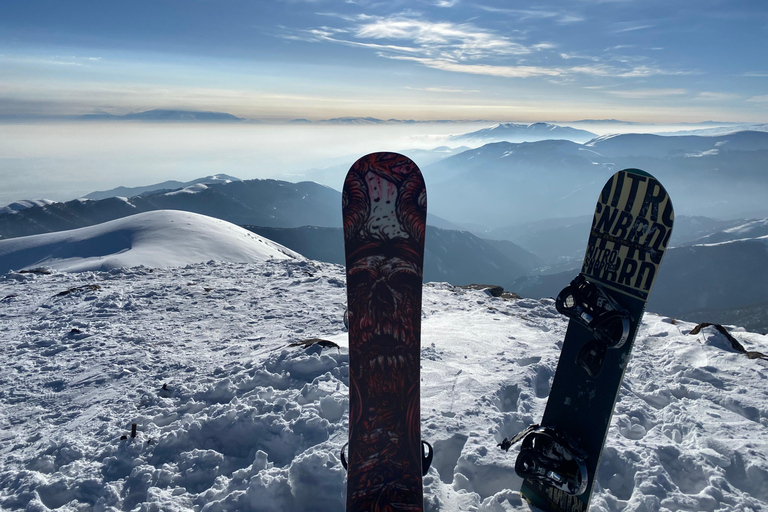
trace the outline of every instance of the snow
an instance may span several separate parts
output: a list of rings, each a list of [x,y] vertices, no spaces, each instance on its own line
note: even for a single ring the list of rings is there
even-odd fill
[[[693,245],[693,247],[706,247],[723,246],[741,243],[746,242],[759,242],[763,244],[768,248],[768,234],[763,236],[755,237],[748,237],[720,242],[697,244]],[[736,231],[730,231],[737,234],[741,234],[738,230]]]
[[[235,181],[242,181],[241,179],[224,174],[216,174],[202,179],[206,182],[217,183],[231,183]]]
[[[741,234],[742,233],[749,233],[753,230],[764,228],[768,226],[768,218],[764,219],[760,219],[749,221],[743,224],[724,230],[727,233]]]
[[[296,253],[282,246],[228,222],[193,213],[171,210],[161,210],[137,214],[98,225],[73,230],[0,240],[0,273],[42,266],[65,271],[105,270],[143,265],[150,267],[169,267],[214,260],[237,262],[256,262],[268,259],[303,258]]]
[[[582,145],[588,147],[594,147],[599,143],[619,136],[622,134],[610,133],[596,137]]]
[[[296,258],[266,258],[246,263],[216,261],[213,252],[203,262],[169,268],[113,267],[107,271],[5,273],[0,283],[0,510],[61,511],[343,511],[345,475],[338,454],[347,437],[349,361],[342,321],[346,298],[343,267]],[[692,324],[649,313],[645,314],[612,421],[597,479],[592,511],[709,510],[768,510],[768,367],[734,350],[723,335],[711,327],[691,336]],[[513,473],[517,447],[504,454],[495,444],[541,418],[567,324],[550,299],[510,300],[442,283],[424,285],[422,337],[422,436],[436,449],[433,464],[425,478],[425,511],[529,511],[519,494],[521,480]],[[748,349],[766,352],[767,336],[732,328],[731,333]],[[312,337],[338,341],[340,348],[289,346]],[[179,251],[202,254],[211,249],[201,237]],[[190,218],[195,230],[206,230],[208,219]],[[171,255],[168,247],[157,245],[157,259]],[[100,226],[103,237],[120,230]],[[135,422],[138,435],[129,436]]]
[[[168,196],[172,196],[182,194],[195,194],[205,190],[209,187],[202,183],[198,183],[175,191],[169,192],[164,195]],[[226,184],[230,181],[225,181]]]
[[[20,211],[33,207],[50,205],[56,202],[51,200],[45,199],[40,199],[38,200],[20,200],[0,208],[0,214],[5,213],[17,213]]]

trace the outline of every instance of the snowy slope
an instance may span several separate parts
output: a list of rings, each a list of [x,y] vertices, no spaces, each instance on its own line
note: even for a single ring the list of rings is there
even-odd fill
[[[93,226],[66,231],[29,236],[0,241],[0,273],[35,267],[46,267],[66,271],[105,270],[143,265],[149,267],[169,267],[214,260],[236,262],[257,262],[269,259],[303,258],[296,253],[282,246],[228,222],[194,213],[170,210],[161,210],[142,213]]]
[[[343,268],[305,260],[271,260],[249,264],[207,262],[174,269],[133,268],[96,272],[37,274],[12,272],[0,277],[0,510],[63,511],[343,511],[345,474],[337,455],[347,436],[348,357],[346,348],[290,347],[291,343],[315,337],[344,341],[342,318],[346,300]],[[592,511],[710,510],[768,510],[768,367],[739,353],[713,328],[691,336],[692,325],[646,313],[620,395],[600,469]],[[517,449],[502,453],[495,444],[541,418],[566,326],[551,300],[508,300],[443,284],[425,284],[422,335],[422,431],[435,448],[433,465],[425,479],[426,511],[493,511],[528,510],[517,492],[521,483],[513,469]],[[767,352],[768,336],[733,331],[746,349]],[[137,437],[129,437],[132,422],[137,424]]]

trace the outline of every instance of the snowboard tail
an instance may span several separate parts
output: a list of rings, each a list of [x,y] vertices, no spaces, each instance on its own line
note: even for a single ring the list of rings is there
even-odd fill
[[[671,234],[675,213],[666,190],[652,175],[636,169],[626,169],[613,174],[602,190],[596,208],[581,272],[556,300],[557,309],[570,318],[562,350],[540,427],[557,435],[537,444],[549,453],[559,453],[561,446],[579,455],[557,458],[545,456],[525,437],[518,464],[530,461],[535,470],[524,467],[518,472],[524,480],[521,492],[530,503],[547,512],[582,512],[588,509],[597,469],[615,405],[639,324]],[[574,475],[574,468],[582,468],[570,459],[583,459],[586,479],[582,486],[562,484],[562,474]],[[577,483],[579,474],[570,479]]]
[[[347,511],[421,511],[423,507],[422,473],[424,458],[420,433],[420,331],[424,241],[426,226],[426,190],[420,170],[410,159],[395,153],[374,153],[361,158],[351,167],[344,183],[342,205],[346,261],[350,364],[349,435],[347,465]]]

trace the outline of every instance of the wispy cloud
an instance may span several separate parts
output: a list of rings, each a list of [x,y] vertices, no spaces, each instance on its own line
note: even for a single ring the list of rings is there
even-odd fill
[[[362,39],[387,39],[409,41],[416,45],[425,53],[458,59],[478,59],[493,56],[522,55],[533,52],[531,48],[494,33],[469,24],[458,24],[447,22],[435,22],[414,18],[397,17],[393,18],[382,18],[360,24],[354,31],[355,37]]]
[[[728,101],[738,99],[741,97],[737,94],[732,93],[716,92],[702,92],[696,95],[695,99],[699,100],[708,101]]]
[[[397,60],[404,60],[417,62],[427,67],[440,70],[454,72],[510,78],[525,78],[541,76],[558,76],[562,74],[561,70],[554,68],[550,68],[534,66],[510,66],[479,64],[467,64],[441,59],[402,56],[386,55],[381,56]]]
[[[640,24],[633,22],[619,22],[615,24],[614,33],[623,33],[649,29],[654,27],[654,25],[646,24]]]
[[[578,59],[587,60],[596,62],[600,61],[600,58],[595,56],[573,53],[561,52],[560,57],[565,60],[569,60]]]
[[[605,91],[609,94],[626,99],[649,99],[670,97],[687,95],[688,93],[687,89],[677,88],[669,88],[667,89],[647,89],[625,90],[617,90]]]
[[[548,77],[567,81],[579,76],[625,78],[644,78],[657,75],[675,75],[690,74],[683,71],[663,69],[650,64],[648,59],[608,55],[596,56],[573,52],[558,51],[557,45],[546,41],[530,41],[521,37],[513,38],[468,22],[464,23],[428,20],[415,13],[386,16],[356,15],[343,15],[325,12],[321,14],[347,22],[341,27],[324,26],[286,35],[290,38],[316,42],[327,42],[371,49],[380,57],[394,60],[415,62],[428,68],[450,72],[510,78]],[[557,12],[542,10],[507,10],[522,16],[532,16],[543,18],[559,16]],[[588,61],[583,64],[569,63],[569,61]]]
[[[429,92],[444,93],[458,93],[463,94],[474,93],[478,93],[482,91],[476,89],[465,89],[449,87],[426,87],[422,88],[410,87],[405,87],[405,89],[412,90]]]
[[[103,59],[99,57],[61,56],[62,55],[49,56],[36,56],[14,55],[6,55],[0,54],[0,62],[5,62],[9,64],[40,66],[75,66],[79,67],[85,65],[99,63]]]
[[[582,15],[569,12],[557,11],[558,10],[536,8],[532,9],[524,9],[502,8],[493,6],[481,5],[477,7],[487,12],[502,13],[517,17],[520,21],[541,20],[546,20],[562,25],[582,22],[586,20]]]
[[[768,103],[768,95],[763,95],[759,96],[754,96],[748,99],[747,101],[751,102],[760,103]]]

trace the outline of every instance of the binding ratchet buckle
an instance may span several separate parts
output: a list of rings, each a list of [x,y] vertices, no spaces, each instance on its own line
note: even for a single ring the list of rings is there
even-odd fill
[[[629,313],[598,284],[587,280],[583,274],[579,274],[571,283],[560,292],[556,299],[556,307],[559,312],[580,323],[590,330],[596,339],[604,343],[607,348],[621,348],[629,337],[630,326]]]

